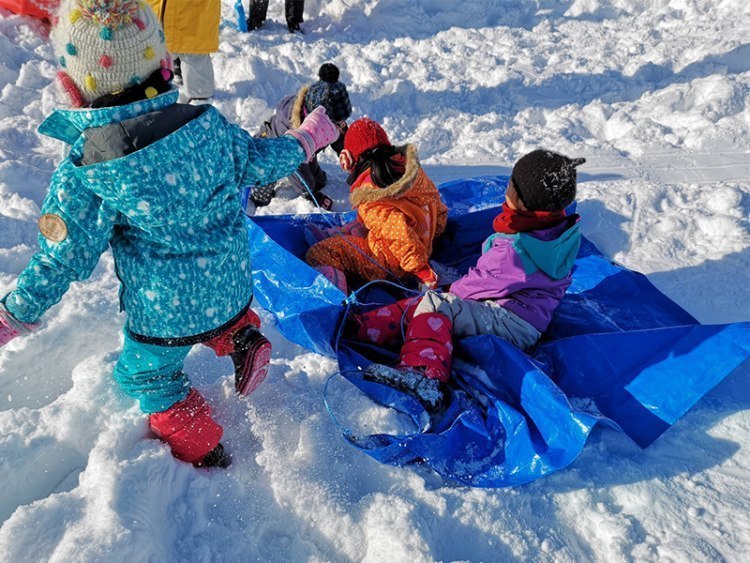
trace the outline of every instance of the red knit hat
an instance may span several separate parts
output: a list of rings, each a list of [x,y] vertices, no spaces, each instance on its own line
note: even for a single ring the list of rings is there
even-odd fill
[[[386,133],[380,125],[374,120],[367,118],[362,118],[357,120],[348,128],[344,142],[344,149],[349,152],[354,163],[356,163],[359,158],[364,152],[377,146],[392,146]]]

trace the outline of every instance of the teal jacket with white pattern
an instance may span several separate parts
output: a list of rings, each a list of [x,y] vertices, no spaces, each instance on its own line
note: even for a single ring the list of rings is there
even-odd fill
[[[4,298],[7,308],[20,322],[33,323],[65,294],[71,282],[87,279],[108,246],[112,248],[120,289],[121,309],[127,312],[127,329],[132,335],[158,339],[180,339],[209,333],[242,313],[252,299],[251,263],[246,227],[239,191],[242,186],[264,185],[290,175],[305,159],[304,150],[293,136],[259,140],[229,122],[212,106],[171,134],[127,156],[87,166],[81,166],[85,130],[119,122],[165,108],[178,100],[176,90],[147,100],[112,108],[56,111],[42,123],[38,132],[72,144],[69,154],[56,168],[42,209],[58,226],[63,220],[65,239],[58,242],[39,236],[40,249],[18,278],[17,288]]]

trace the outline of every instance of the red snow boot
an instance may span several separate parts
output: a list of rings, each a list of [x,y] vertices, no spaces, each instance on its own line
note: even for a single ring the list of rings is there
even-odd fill
[[[216,449],[223,432],[222,427],[212,419],[210,407],[201,394],[192,388],[186,398],[173,405],[164,412],[150,414],[149,421],[151,430],[161,439],[169,445],[175,458],[198,465],[211,452]]]
[[[414,316],[408,326],[403,347],[400,354],[400,365],[406,367],[420,368],[428,378],[447,382],[450,376],[451,361],[453,348],[452,341],[452,321],[446,316],[439,313],[427,313]]]

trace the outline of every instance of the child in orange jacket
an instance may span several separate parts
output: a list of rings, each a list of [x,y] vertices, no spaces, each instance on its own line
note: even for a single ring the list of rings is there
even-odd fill
[[[396,278],[403,282],[412,276],[428,287],[434,287],[438,279],[429,264],[434,238],[445,231],[447,210],[434,183],[429,179],[419,164],[416,148],[412,145],[396,147],[391,144],[383,128],[376,122],[367,117],[354,122],[347,131],[340,159],[342,168],[349,173],[350,199],[352,206],[358,212],[356,221],[338,230],[326,232],[319,230],[312,237],[322,239],[308,250],[306,260],[346,293],[349,286],[380,279]]]

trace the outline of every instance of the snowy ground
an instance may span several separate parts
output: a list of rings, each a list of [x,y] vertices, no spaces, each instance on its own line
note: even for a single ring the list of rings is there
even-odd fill
[[[340,438],[322,403],[322,388],[335,362],[300,349],[269,328],[276,353],[268,381],[246,401],[232,396],[231,365],[197,346],[185,366],[226,427],[225,442],[236,458],[229,471],[208,473],[173,460],[165,447],[147,437],[146,423],[134,403],[117,392],[109,377],[120,346],[121,317],[117,313],[117,282],[107,253],[89,282],[74,285],[37,333],[0,350],[0,552],[4,561],[301,561],[507,561],[748,561],[750,550],[750,365],[737,370],[645,452],[617,432],[597,429],[581,457],[569,469],[524,487],[500,490],[457,489],[420,470],[386,467],[355,451]],[[382,121],[394,142],[414,142],[435,181],[507,171],[517,157],[538,145],[586,158],[579,194],[584,234],[615,260],[647,274],[659,288],[704,323],[750,320],[750,3],[737,0],[308,0],[304,36],[286,34],[281,2],[271,2],[268,25],[258,33],[241,34],[226,24],[215,63],[219,88],[215,104],[230,118],[253,131],[280,97],[312,79],[322,61],[339,64],[356,112]],[[9,290],[36,246],[36,219],[60,150],[60,144],[38,136],[34,130],[53,106],[53,55],[40,25],[0,9],[0,295]],[[324,161],[338,210],[347,208],[343,178],[330,155]],[[311,206],[287,190],[266,212],[310,212]],[[225,16],[231,18],[233,1],[224,0]]]

